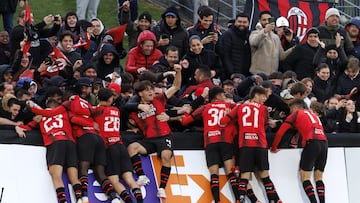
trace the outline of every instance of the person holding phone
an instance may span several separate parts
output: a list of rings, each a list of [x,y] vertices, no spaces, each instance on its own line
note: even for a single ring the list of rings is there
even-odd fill
[[[271,11],[262,11],[259,16],[259,21],[256,26],[256,30],[252,31],[249,38],[249,42],[251,47],[252,53],[250,72],[253,74],[264,73],[268,75],[274,72],[278,72],[279,62],[280,60],[284,60],[287,56],[293,49],[293,47],[285,51],[281,45],[281,42],[279,38],[273,31],[275,28],[275,20],[270,12]]]

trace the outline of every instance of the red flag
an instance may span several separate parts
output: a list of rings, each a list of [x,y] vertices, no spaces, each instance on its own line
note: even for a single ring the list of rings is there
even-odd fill
[[[30,55],[29,52],[29,50],[31,46],[31,42],[29,38],[30,38],[29,33],[31,28],[32,22],[30,7],[28,1],[26,1],[25,8],[25,14],[24,18],[25,22],[24,33],[25,39],[25,43],[22,51],[24,56],[26,55]]]
[[[84,46],[85,49],[88,50],[90,46],[90,40],[88,36],[88,33],[83,30],[81,26],[80,29],[80,35],[79,33],[80,38],[76,44],[74,45],[73,46],[74,49],[76,49],[80,47]]]
[[[26,1],[25,8],[25,22],[29,24],[30,26],[32,23],[32,21],[30,7],[28,1]]]
[[[113,44],[115,45],[121,42],[122,42],[124,35],[124,34],[126,30],[127,24],[123,24],[125,25],[120,25],[116,27],[112,28],[107,31],[107,35],[108,34],[112,37],[114,42]]]

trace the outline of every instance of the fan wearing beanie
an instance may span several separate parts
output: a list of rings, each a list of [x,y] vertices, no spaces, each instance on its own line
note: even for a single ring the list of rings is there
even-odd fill
[[[326,12],[324,22],[321,26],[318,27],[319,33],[319,37],[320,41],[324,42],[326,46],[330,45],[334,45],[336,42],[336,37],[337,33],[339,33],[341,37],[341,47],[343,47],[347,55],[355,55],[354,47],[352,42],[350,38],[345,29],[339,26],[340,18],[340,13],[338,9],[334,8],[329,8]]]

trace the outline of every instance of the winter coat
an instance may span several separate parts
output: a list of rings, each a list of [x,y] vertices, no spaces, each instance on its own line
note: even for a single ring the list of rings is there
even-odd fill
[[[205,66],[210,68],[211,70],[215,70],[217,74],[217,75],[221,74],[221,71],[219,59],[218,55],[213,51],[208,49],[203,48],[200,54],[195,54],[194,52],[190,51],[183,57],[183,59],[187,59],[189,62],[189,67],[185,69],[186,68],[182,69],[182,76],[183,84],[181,85],[191,85],[196,83],[194,78],[194,74],[196,69],[201,66]]]
[[[315,76],[314,79],[314,84],[312,90],[312,91],[317,99],[318,102],[324,103],[325,101],[333,96],[335,92],[335,86],[334,81],[330,78],[326,81],[322,80],[317,76]]]
[[[165,54],[166,48],[169,46],[174,46],[178,48],[179,52],[179,56],[180,58],[185,54],[188,49],[188,34],[186,30],[181,23],[181,20],[177,11],[171,7],[170,6],[162,15],[162,20],[159,21],[155,26],[151,28],[151,31],[155,34],[157,41],[159,41],[161,36],[161,35],[165,34],[168,35],[170,41],[168,45],[162,46],[158,46],[158,49],[164,54]],[[165,15],[168,12],[172,12],[176,14],[177,15],[176,28],[172,29],[166,24]]]
[[[224,68],[229,79],[231,74],[236,73],[240,73],[246,75],[250,75],[249,70],[251,63],[251,50],[249,40],[250,31],[247,30],[243,31],[239,30],[236,26],[232,26],[227,30],[223,33],[221,40],[220,46],[223,51],[220,54]]]
[[[156,46],[157,43],[156,38],[154,34],[150,31],[146,30],[142,32],[141,32],[138,38],[137,46],[136,47],[131,49],[128,54],[128,58],[126,64],[126,71],[132,74],[137,78],[138,74],[137,69],[144,67],[148,69],[150,69],[154,62],[158,61],[162,55],[163,55],[161,51],[156,48],[154,45],[154,49],[150,55],[146,55],[144,54],[140,45],[146,40],[152,40]]]
[[[250,44],[252,52],[252,55],[250,71],[253,74],[264,73],[268,75],[274,72],[278,72],[279,62],[281,60],[283,60],[290,54],[294,47],[289,49],[286,51],[283,50],[279,37],[275,33],[271,31],[267,33],[264,32],[264,28],[258,23],[255,30],[251,32],[249,39]]]
[[[291,70],[294,71],[297,75],[297,79],[301,80],[302,79],[306,77],[314,77],[315,73],[315,69],[316,67],[313,63],[313,58],[318,48],[319,47],[312,47],[307,43],[305,43],[298,46],[288,55],[284,61],[283,66],[284,64],[283,71]]]
[[[327,45],[325,46],[331,45],[335,45],[335,37],[338,32],[340,34],[342,38],[341,43],[341,47],[343,47],[347,55],[355,55],[354,47],[349,35],[344,28],[339,27],[339,26],[335,28],[333,27],[327,26],[325,21],[325,23],[317,28],[320,31],[319,36],[320,41],[322,41]]]

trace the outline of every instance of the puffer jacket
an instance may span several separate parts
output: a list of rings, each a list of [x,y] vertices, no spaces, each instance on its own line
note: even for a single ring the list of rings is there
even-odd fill
[[[144,30],[146,31],[141,32],[138,38],[137,45],[136,47],[131,49],[128,54],[128,58],[126,64],[126,71],[134,75],[135,79],[136,77],[137,79],[138,75],[137,69],[144,67],[148,69],[150,69],[154,63],[155,62],[159,60],[162,55],[163,55],[161,51],[156,48],[157,47],[155,46],[150,55],[145,55],[143,51],[142,52],[141,44],[146,40],[152,40],[156,46],[156,37],[151,31],[147,30]]]

